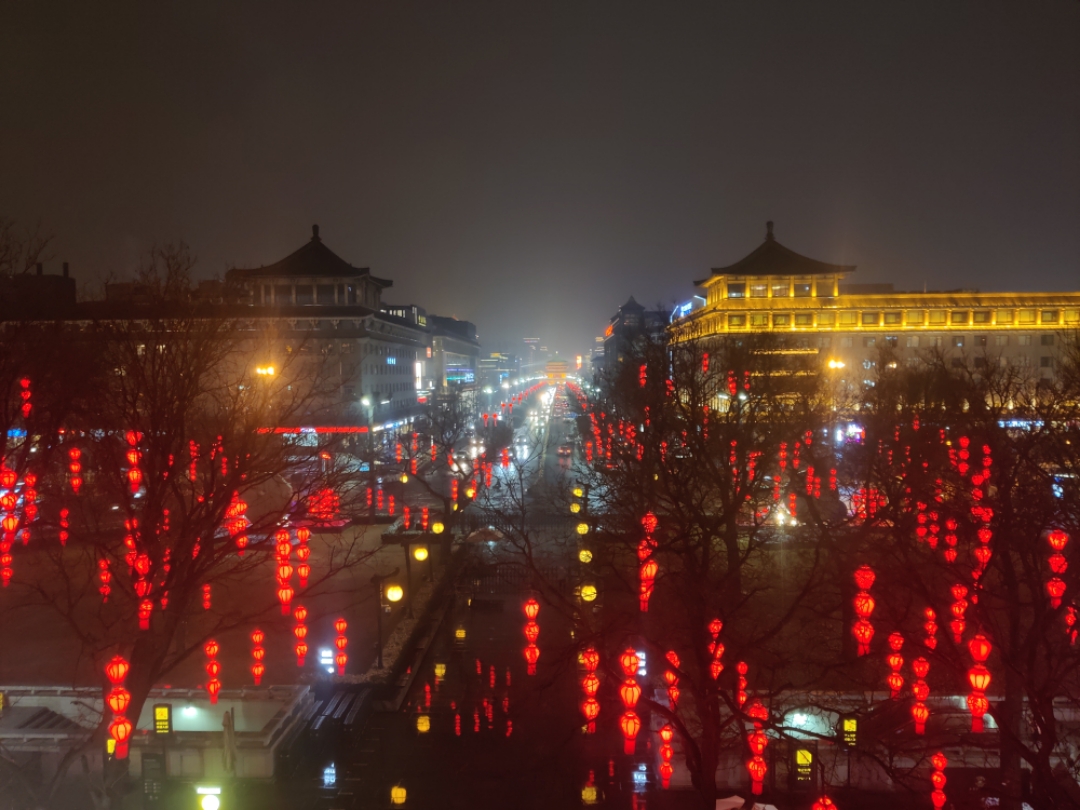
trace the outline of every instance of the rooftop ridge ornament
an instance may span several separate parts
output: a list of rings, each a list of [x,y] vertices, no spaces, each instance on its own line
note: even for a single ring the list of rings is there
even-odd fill
[[[773,230],[774,224],[771,220],[766,222],[766,241],[774,241],[774,235]]]

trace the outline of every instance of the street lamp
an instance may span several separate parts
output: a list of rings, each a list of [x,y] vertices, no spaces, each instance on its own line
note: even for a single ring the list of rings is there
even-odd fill
[[[384,594],[383,582],[398,575],[399,569],[395,568],[393,572],[385,575],[373,575],[371,581],[377,590],[376,610],[377,624],[377,666],[380,670],[383,666],[382,645],[382,613],[383,607],[382,603]],[[386,588],[385,596],[389,602],[399,602],[403,595],[403,591],[399,585],[392,585]]]

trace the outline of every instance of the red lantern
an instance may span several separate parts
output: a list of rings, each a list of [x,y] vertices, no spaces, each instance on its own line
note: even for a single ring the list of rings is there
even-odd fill
[[[301,527],[296,532],[298,540],[302,544],[306,543],[310,537],[310,530],[305,527]]]
[[[106,698],[106,702],[112,712],[116,715],[123,715],[130,704],[132,694],[122,687],[117,686],[110,691]]]
[[[627,679],[620,687],[619,691],[620,697],[626,709],[633,709],[639,700],[642,692],[641,687],[632,679]]]
[[[1069,540],[1068,534],[1059,529],[1054,529],[1049,532],[1047,536],[1048,541],[1054,551],[1060,553],[1066,546]],[[0,481],[0,485],[2,485],[3,481]]]
[[[874,629],[871,623],[863,619],[859,619],[855,624],[853,628],[853,634],[858,644],[858,655],[867,655],[870,651],[870,644],[874,635]]]
[[[251,670],[255,685],[260,685],[262,676],[265,672],[265,665],[258,660],[256,663],[252,665]]]
[[[930,714],[928,707],[923,702],[917,702],[912,706],[911,711],[915,726],[915,733],[922,736],[925,732],[925,726]]]
[[[641,728],[641,721],[634,711],[627,711],[620,717],[620,728],[624,737],[624,752],[627,754],[633,754],[635,749],[635,739]]]
[[[762,793],[763,783],[767,770],[767,765],[763,757],[759,756],[754,756],[751,760],[747,762],[747,769],[751,777],[752,783],[752,795],[759,795]]]
[[[748,735],[747,740],[748,746],[753,754],[756,756],[762,755],[768,744],[768,739],[764,732],[758,729]]]
[[[307,608],[299,604],[295,609],[293,614],[295,619],[298,623],[302,623],[306,620],[308,613]]]
[[[207,687],[206,687],[210,697],[211,704],[217,704],[218,695],[221,689],[221,683],[215,677],[208,682]]]
[[[619,661],[624,673],[627,678],[631,678],[637,674],[639,667],[639,659],[636,653],[633,649],[629,648],[621,654]]]
[[[973,660],[978,663],[985,663],[992,651],[992,645],[987,637],[983,633],[978,633],[968,643],[969,652]]]
[[[595,696],[599,688],[600,684],[599,678],[594,673],[590,672],[582,681],[582,687],[587,696],[591,697]]]
[[[912,663],[912,668],[915,674],[919,678],[925,678],[929,670],[929,662],[924,658],[921,657],[916,659]]]
[[[347,637],[343,636],[338,636],[335,640],[335,645],[338,650],[344,651],[348,645],[348,641]]]
[[[1066,585],[1063,580],[1055,576],[1048,580],[1045,585],[1047,593],[1050,598],[1051,607],[1057,609],[1061,604],[1063,596],[1066,590]]]
[[[105,672],[110,682],[115,685],[121,684],[125,679],[130,667],[127,661],[118,655],[109,660],[105,668]]]
[[[130,720],[125,717],[116,717],[111,722],[108,729],[111,737],[116,741],[118,750],[121,745],[127,742],[130,737],[133,730],[133,726]]]
[[[297,657],[297,667],[303,667],[308,649],[308,645],[302,641],[300,641],[295,645],[294,650]]]
[[[535,674],[535,669],[540,653],[539,648],[534,644],[529,643],[524,650],[524,656],[527,662],[527,671],[530,675]]]
[[[659,731],[659,735],[665,744],[669,744],[672,740],[674,735],[674,731],[670,724],[665,724]]]
[[[204,652],[207,657],[212,658],[216,657],[219,651],[219,645],[215,640],[211,639],[204,645]]]
[[[904,678],[899,672],[892,672],[887,676],[886,680],[891,692],[891,698],[896,699],[899,695],[904,683]]]
[[[540,629],[538,624],[534,621],[530,621],[525,624],[524,633],[526,638],[529,643],[535,643],[538,637]]]
[[[875,572],[867,565],[863,565],[855,571],[854,576],[857,587],[862,591],[868,591],[874,584],[876,577]]]
[[[967,696],[967,704],[972,716],[972,732],[977,733],[982,732],[984,728],[983,719],[989,708],[989,704],[987,699],[984,694],[977,692],[973,692]]]
[[[534,598],[529,598],[524,605],[524,613],[529,620],[535,620],[539,612],[540,608],[539,602]]]
[[[338,618],[334,624],[334,628],[338,635],[343,635],[346,631],[348,626],[346,620],[343,618]]]
[[[600,712],[600,704],[592,697],[588,697],[581,705],[581,709],[584,716],[590,723],[594,721]]]
[[[207,673],[211,678],[215,678],[220,674],[221,668],[221,664],[215,659],[210,659],[205,665],[205,669]]]
[[[989,687],[991,680],[991,675],[988,669],[981,664],[977,664],[968,670],[968,678],[973,690],[980,692],[985,692]]]
[[[827,797],[822,797],[814,803],[812,810],[836,810],[836,806],[834,802]]]
[[[348,659],[348,655],[342,651],[335,656],[335,662],[337,669],[337,674],[340,676],[344,676]]]
[[[723,622],[718,618],[714,618],[709,624],[708,629],[713,639],[717,639],[723,627]]]
[[[283,585],[277,590],[277,595],[281,604],[281,615],[288,615],[289,611],[289,605],[295,593],[293,588],[288,585]]]
[[[149,599],[144,599],[140,601],[138,608],[138,617],[140,630],[148,630],[150,626],[150,621],[153,609],[153,602]]]
[[[854,597],[853,604],[856,615],[863,619],[868,619],[872,614],[876,606],[876,602],[870,594],[864,592],[860,592]]]
[[[930,690],[928,684],[920,678],[913,683],[911,688],[913,695],[918,702],[925,702],[929,695]]]
[[[306,625],[301,624],[294,627],[293,631],[295,636],[298,640],[302,640],[307,637],[308,629]]]

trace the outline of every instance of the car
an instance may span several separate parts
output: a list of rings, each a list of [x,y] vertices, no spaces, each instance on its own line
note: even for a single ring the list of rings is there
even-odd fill
[[[567,457],[572,455],[572,449],[569,445],[563,444],[558,449],[558,455],[561,457]]]

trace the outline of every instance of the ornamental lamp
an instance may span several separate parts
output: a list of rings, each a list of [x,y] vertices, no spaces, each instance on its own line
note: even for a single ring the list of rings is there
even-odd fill
[[[438,535],[442,534],[445,529],[443,522],[435,521],[431,526],[431,533]]]
[[[421,545],[415,547],[413,551],[413,556],[417,561],[422,562],[428,558],[429,554],[428,547]]]
[[[588,523],[584,522],[577,523],[576,530],[577,534],[582,536],[586,535],[589,531],[589,527]]]
[[[635,650],[628,648],[621,655],[619,659],[620,665],[626,677],[631,678],[636,674],[639,668],[640,662]]]
[[[119,655],[112,658],[107,664],[105,668],[105,672],[110,682],[115,685],[121,684],[126,677],[130,667],[127,661]]]
[[[123,715],[130,704],[132,694],[122,687],[118,686],[112,689],[106,698],[106,702],[112,712],[116,715]]]
[[[402,587],[399,585],[394,584],[387,587],[385,594],[388,601],[392,603],[396,603],[402,599],[404,594]]]

